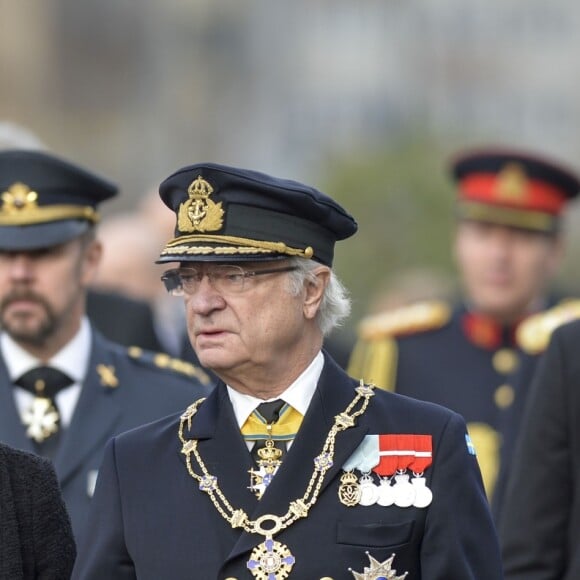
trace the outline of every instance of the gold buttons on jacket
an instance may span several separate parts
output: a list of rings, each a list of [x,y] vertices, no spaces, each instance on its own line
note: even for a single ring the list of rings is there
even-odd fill
[[[494,401],[497,407],[501,409],[505,409],[509,407],[513,404],[515,397],[515,392],[512,386],[507,384],[503,384],[496,389],[494,395]]]
[[[511,374],[517,369],[519,362],[517,353],[513,350],[508,348],[503,348],[496,351],[493,356],[492,361],[493,366],[496,371],[501,374]]]

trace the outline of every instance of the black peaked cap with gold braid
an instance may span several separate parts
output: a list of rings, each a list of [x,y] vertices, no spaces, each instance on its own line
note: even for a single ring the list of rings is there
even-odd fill
[[[332,265],[335,242],[352,236],[358,230],[354,218],[330,197],[312,187],[290,180],[277,178],[258,172],[209,163],[193,165],[180,169],[160,184],[160,195],[165,204],[177,214],[175,237],[165,245],[158,262],[209,261],[233,262],[270,260],[295,256],[313,259],[326,265]]]
[[[116,195],[118,190],[116,185],[80,167],[45,152],[28,150],[6,150],[0,152],[0,251],[31,250],[58,245],[78,237],[100,218],[97,209],[99,203]]]

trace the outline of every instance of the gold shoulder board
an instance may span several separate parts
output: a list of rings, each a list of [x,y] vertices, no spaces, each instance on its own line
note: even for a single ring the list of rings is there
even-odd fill
[[[196,378],[204,385],[210,385],[211,379],[207,373],[201,368],[189,362],[176,358],[174,358],[165,353],[152,353],[152,361],[155,366],[165,369],[170,369],[180,374]],[[140,347],[133,346],[128,348],[128,353],[132,358],[146,360],[146,353]]]
[[[360,339],[370,341],[379,339],[389,336],[393,337],[423,332],[440,328],[448,322],[451,316],[451,308],[446,302],[433,300],[419,302],[365,318],[359,325],[358,332]]]
[[[580,318],[580,300],[574,299],[565,299],[557,305],[547,310],[531,316],[519,325],[516,335],[517,344],[528,354],[539,354],[547,348],[549,342],[553,331],[560,326],[573,320]]]

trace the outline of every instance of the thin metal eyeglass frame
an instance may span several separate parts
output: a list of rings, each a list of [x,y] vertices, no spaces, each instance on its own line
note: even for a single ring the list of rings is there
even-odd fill
[[[181,283],[173,288],[170,288],[167,283],[170,279],[170,276],[177,276],[179,279],[179,273],[182,271],[192,270],[196,272],[198,271],[194,268],[181,268],[171,269],[163,273],[161,280],[170,294],[174,296],[193,295],[196,292],[186,292],[184,283]],[[229,263],[228,266],[238,268],[242,271],[243,282],[239,291],[235,291],[240,293],[244,291],[244,283],[246,279],[261,275],[288,272],[297,270],[297,266],[290,266],[279,268],[275,268],[260,270],[244,270],[241,266],[237,266]],[[205,271],[197,284],[200,284],[204,276],[208,275]],[[209,277],[210,283],[213,287],[212,277],[210,274]]]

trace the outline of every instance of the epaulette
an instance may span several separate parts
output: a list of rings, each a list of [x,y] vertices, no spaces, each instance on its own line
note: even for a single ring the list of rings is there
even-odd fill
[[[419,302],[382,313],[370,316],[361,321],[358,328],[358,334],[361,339],[370,341],[379,339],[387,336],[394,337],[408,335],[438,329],[445,325],[451,318],[451,307],[445,301],[434,300]]]
[[[170,369],[180,374],[198,379],[204,385],[209,385],[212,381],[208,374],[201,368],[189,362],[176,358],[174,358],[165,353],[151,353],[136,346],[132,346],[127,349],[129,356],[137,360],[148,361],[158,368],[165,369]]]
[[[519,326],[516,333],[516,340],[518,344],[523,350],[529,354],[538,354],[546,349],[550,340],[552,334],[555,329],[564,324],[573,320],[580,318],[580,300],[576,299],[565,299],[557,305],[547,310],[531,316],[522,322]]]

